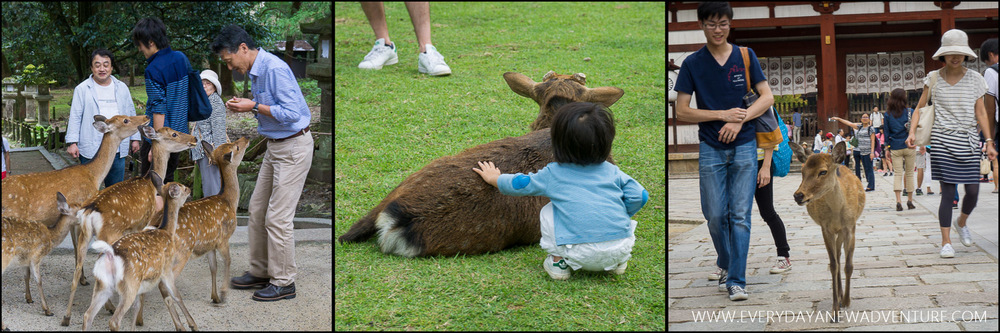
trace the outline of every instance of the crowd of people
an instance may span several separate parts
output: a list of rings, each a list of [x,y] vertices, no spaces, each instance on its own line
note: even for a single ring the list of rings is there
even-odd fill
[[[939,191],[935,193],[927,183],[927,195],[940,193],[938,216],[941,233],[941,258],[955,257],[950,238],[953,208],[958,206],[957,185],[964,185],[965,195],[961,202],[961,213],[955,222],[962,244],[972,246],[971,233],[967,221],[979,197],[981,158],[989,158],[996,174],[997,82],[997,38],[983,42],[979,56],[969,47],[967,33],[953,28],[942,35],[941,45],[931,58],[942,63],[943,67],[928,74],[923,83],[922,94],[916,106],[909,105],[904,89],[893,89],[885,106],[888,111],[866,113],[856,122],[838,117],[829,118],[847,127],[834,133],[818,133],[812,145],[813,153],[829,153],[838,142],[846,142],[854,161],[856,175],[867,180],[867,191],[875,191],[875,172],[895,176],[896,211],[903,211],[902,197],[907,196],[906,207],[914,209],[913,196],[922,195],[923,175],[930,168],[931,180],[939,182]],[[790,270],[789,247],[781,219],[774,210],[770,179],[758,173],[773,172],[770,153],[760,154],[752,121],[770,108],[774,98],[752,48],[749,64],[745,66],[737,46],[727,41],[734,12],[726,2],[704,2],[699,5],[696,15],[708,43],[684,60],[675,85],[678,120],[699,124],[699,177],[701,205],[718,256],[716,272],[709,274],[709,280],[718,280],[719,291],[728,291],[730,301],[747,300],[746,271],[750,236],[752,201],[756,199],[762,217],[771,229],[779,259],[769,272],[776,274]],[[915,135],[923,107],[930,102],[935,107],[929,145],[915,146]],[[992,66],[983,73],[965,68],[962,63],[973,60],[983,61]],[[799,141],[801,116],[794,116],[790,140]],[[760,96],[751,105],[744,101],[748,85]],[[691,107],[692,96],[696,94],[697,109]],[[720,66],[734,70],[719,71]]]

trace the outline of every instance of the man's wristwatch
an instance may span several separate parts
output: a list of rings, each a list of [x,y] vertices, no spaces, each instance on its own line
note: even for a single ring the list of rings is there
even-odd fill
[[[257,116],[259,111],[258,106],[259,108],[259,102],[255,102],[255,104],[251,111],[254,115],[255,117]]]

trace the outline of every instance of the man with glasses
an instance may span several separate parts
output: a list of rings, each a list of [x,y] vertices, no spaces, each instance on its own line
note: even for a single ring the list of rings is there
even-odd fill
[[[754,52],[748,49],[750,66],[746,69],[739,48],[727,42],[733,11],[727,2],[706,2],[699,5],[697,15],[707,41],[706,46],[684,59],[676,85],[677,97],[677,118],[683,121],[699,123],[699,173],[701,204],[718,257],[717,261],[718,271],[711,279],[719,275],[719,291],[728,291],[730,300],[747,300],[745,275],[750,233],[752,201],[756,187],[757,165],[757,148],[754,125],[748,121],[759,116],[773,104],[773,96]],[[760,97],[748,107],[744,102],[748,84],[752,84]],[[696,92],[697,110],[690,107],[691,97]]]

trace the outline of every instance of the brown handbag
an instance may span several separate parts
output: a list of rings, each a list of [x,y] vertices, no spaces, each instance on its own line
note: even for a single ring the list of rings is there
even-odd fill
[[[783,136],[778,125],[778,120],[773,107],[769,107],[762,115],[752,120],[755,126],[756,130],[757,147],[762,149],[767,148],[773,148],[784,140]],[[739,47],[745,67],[746,77],[746,82],[748,94],[752,94],[749,67],[749,53],[746,47]]]

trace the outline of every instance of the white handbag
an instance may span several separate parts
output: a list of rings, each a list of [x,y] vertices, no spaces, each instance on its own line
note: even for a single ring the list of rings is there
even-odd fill
[[[915,146],[925,146],[930,144],[931,130],[934,123],[934,105],[928,105],[919,109],[919,118],[915,135]],[[939,71],[934,71],[930,73],[930,84],[928,94],[927,104],[931,103],[932,92],[938,78]]]

